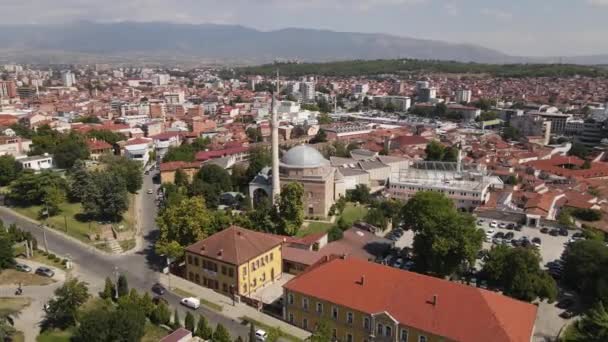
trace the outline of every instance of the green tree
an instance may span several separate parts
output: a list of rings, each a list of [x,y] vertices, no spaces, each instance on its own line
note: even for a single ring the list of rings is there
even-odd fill
[[[304,217],[303,201],[304,189],[301,183],[293,182],[282,186],[279,202],[279,209],[283,233],[290,236],[295,235],[303,223]]]
[[[84,212],[93,217],[103,220],[108,220],[114,222],[119,222],[122,218],[122,214],[128,210],[128,197],[127,188],[123,179],[115,173],[104,171],[98,171],[93,174],[92,180],[85,192],[82,201]]]
[[[601,300],[608,304],[608,294],[605,286],[608,282],[608,275],[605,271],[608,266],[608,247],[605,246],[603,241],[593,240],[582,240],[570,244],[566,251],[565,255],[564,266],[562,275],[564,284],[577,291],[587,303],[593,303]]]
[[[104,289],[103,291],[99,293],[99,297],[103,299],[113,299],[116,289],[114,284],[110,277],[106,277],[105,282]]]
[[[508,127],[503,128],[502,134],[502,138],[505,140],[510,141],[515,141],[520,139],[521,138],[521,134],[518,129],[515,128],[510,126],[506,126]]]
[[[65,202],[66,198],[66,194],[64,189],[57,187],[48,187],[44,189],[43,202],[45,203],[44,210],[46,210],[46,215],[50,216],[54,216],[58,214],[61,210],[60,209],[60,205]]]
[[[231,179],[231,183],[236,191],[241,191],[247,189],[248,185],[251,180],[247,174],[247,168],[242,164],[235,164],[232,168]]]
[[[14,327],[14,320],[12,316],[10,314],[6,313],[1,313],[0,316],[0,341],[13,341],[13,337],[16,332],[16,330]]]
[[[126,140],[126,136],[124,134],[110,131],[108,130],[92,130],[87,133],[87,134],[89,138],[93,138],[95,139],[102,140],[114,146],[117,142]]]
[[[12,155],[4,155],[0,157],[0,186],[5,186],[17,178],[21,169],[20,165],[15,159]]]
[[[226,328],[223,325],[218,323],[215,330],[213,334],[212,340],[215,342],[232,342],[231,339],[230,335]]]
[[[483,272],[488,278],[489,282],[494,285],[501,287],[504,294],[521,300],[532,301],[539,297],[548,299],[551,301],[555,300],[557,293],[557,287],[555,282],[546,271],[542,270],[539,265],[541,261],[540,257],[536,251],[530,248],[511,248],[504,246],[497,246],[490,250],[487,261],[484,263]]]
[[[176,242],[180,247],[185,247],[210,235],[211,216],[205,205],[204,199],[197,197],[182,199],[179,203],[170,206],[163,209],[157,218],[157,223],[160,233],[156,246],[157,253],[167,255],[168,249],[171,245],[171,242]]]
[[[230,174],[223,168],[217,165],[213,164],[206,164],[198,171],[195,177],[206,183],[214,185],[218,187],[219,191],[224,192],[232,190],[232,184]]]
[[[272,161],[270,149],[261,146],[259,147],[255,147],[249,150],[249,165],[247,171],[247,179],[252,180],[265,166],[270,166]]]
[[[457,162],[458,160],[458,155],[459,153],[458,148],[454,147],[449,147],[444,150],[444,153],[441,160],[445,162]]]
[[[73,337],[73,341],[78,342],[105,342],[110,341],[111,330],[113,329],[112,315],[113,311],[111,307],[104,306],[97,308],[90,311],[85,312],[79,320],[79,324]]]
[[[451,200],[441,193],[433,192],[417,192],[407,203],[403,208],[401,214],[402,220],[412,228],[415,234],[413,247],[415,264],[418,271],[423,271],[442,276],[452,275],[463,265],[470,266],[474,265],[476,255],[481,248],[483,237],[483,232],[476,228],[474,219],[471,215],[458,213]]]
[[[328,230],[328,241],[330,242],[339,240],[343,238],[343,230],[341,229],[337,226],[334,226]]]
[[[77,160],[74,164],[74,166],[69,170],[68,177],[70,185],[70,196],[71,200],[77,201],[81,201],[85,194],[87,190],[91,186],[92,180],[91,174],[87,169],[85,163],[81,160]]]
[[[129,294],[129,290],[128,281],[125,275],[124,274],[120,274],[118,278],[117,285],[117,293],[119,298],[125,296]]]
[[[315,136],[310,140],[310,143],[313,144],[325,142],[327,142],[327,134],[324,129],[319,129],[319,130]]]
[[[133,194],[137,193],[141,188],[143,184],[143,172],[141,163],[135,160],[130,160],[123,156],[118,156],[106,155],[101,158],[102,162],[107,165],[107,170],[111,173],[115,175],[123,181],[126,187],[127,191]]]
[[[175,329],[182,327],[181,322],[178,311],[179,310],[175,309],[173,315],[172,327]]]
[[[358,202],[364,204],[369,203],[371,199],[370,189],[367,185],[363,184],[357,184],[354,190],[350,190],[347,194],[348,199],[353,202]]]
[[[180,168],[179,168],[175,171],[174,180],[174,184],[178,186],[181,186],[186,187],[189,185],[189,181],[187,176],[185,172]]]
[[[326,319],[321,319],[318,324],[318,325],[316,329],[313,333],[310,338],[310,342],[322,342],[331,341],[332,339],[332,335],[331,328],[329,324]]]
[[[317,116],[317,120],[320,125],[325,125],[330,124],[334,121],[333,120],[326,111],[325,113],[322,113]]]
[[[14,254],[13,242],[9,236],[2,230],[0,233],[0,270],[8,269],[14,267],[15,263]]]
[[[35,173],[29,170],[21,173],[19,177],[9,185],[10,192],[7,197],[14,203],[25,206],[36,205],[42,204],[46,193],[46,189],[55,187],[60,189],[67,190],[67,181],[57,173],[49,171],[44,171],[39,173]]]
[[[604,303],[600,301],[595,303],[593,307],[587,311],[579,321],[575,323],[576,325],[576,335],[574,341],[579,342],[599,342],[608,341],[608,312],[605,308]],[[568,340],[569,342],[573,340]]]
[[[280,328],[274,327],[273,327],[269,329],[268,334],[266,340],[268,342],[277,342],[280,337],[282,336],[282,332]]]
[[[159,302],[159,303],[153,310],[150,318],[151,322],[157,325],[167,325],[170,323],[171,317],[171,313],[169,309],[163,302]]]
[[[254,143],[261,142],[263,141],[263,137],[261,133],[257,128],[253,127],[250,127],[246,129],[246,134],[250,142]]]
[[[388,224],[388,218],[383,211],[377,208],[371,208],[367,213],[365,217],[364,216],[364,221],[381,229],[384,230],[387,228]]]
[[[76,160],[84,160],[88,159],[89,155],[88,147],[82,137],[74,134],[71,134],[58,142],[53,151],[52,150],[54,163],[60,168],[69,169],[73,166]]]
[[[561,225],[569,227],[574,225],[574,221],[571,215],[571,211],[566,208],[563,208],[559,213],[557,217],[557,220]]]
[[[576,143],[572,144],[571,148],[568,152],[568,155],[579,157],[579,158],[584,159],[588,156],[589,152],[589,151],[585,145],[579,143]]]
[[[199,318],[196,329],[195,336],[199,337],[205,340],[208,340],[212,338],[213,332],[212,328],[209,326],[205,317],[199,314]]]
[[[195,331],[195,321],[194,317],[190,311],[188,311],[185,317],[185,321],[184,325],[185,329],[190,331],[193,332]]]
[[[438,142],[434,140],[427,144],[425,151],[426,155],[426,160],[429,161],[439,161],[443,160],[445,149],[443,145]]]
[[[63,285],[55,290],[55,297],[48,302],[48,307],[41,325],[42,329],[45,330],[53,328],[64,329],[75,325],[77,321],[78,310],[82,304],[86,302],[89,297],[88,288],[86,283],[80,281],[75,277],[65,281]]]
[[[114,312],[112,316],[112,327],[110,331],[110,341],[114,341],[131,342],[140,341],[144,335],[145,331],[146,316],[142,308],[138,306],[138,302],[132,302],[127,301],[123,302],[119,302],[118,308]]]

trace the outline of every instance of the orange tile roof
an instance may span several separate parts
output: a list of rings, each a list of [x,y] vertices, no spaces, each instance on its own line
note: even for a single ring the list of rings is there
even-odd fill
[[[258,256],[283,243],[284,239],[274,235],[254,231],[235,226],[231,226],[227,228],[187,247],[186,251],[200,255],[236,265],[240,265]]]
[[[312,268],[296,277],[284,285],[285,289],[344,306],[370,315],[385,312],[389,314],[403,325],[416,328],[451,340],[473,342],[529,342],[533,333],[537,310],[536,306],[489,291],[415,273],[401,270],[353,258],[342,259],[338,258]],[[432,304],[433,296],[437,296],[436,306]]]

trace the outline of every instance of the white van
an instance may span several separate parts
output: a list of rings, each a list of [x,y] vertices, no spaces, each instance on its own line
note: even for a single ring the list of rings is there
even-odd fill
[[[198,309],[200,306],[200,300],[197,298],[191,297],[188,297],[181,299],[180,303],[185,306],[194,309]]]

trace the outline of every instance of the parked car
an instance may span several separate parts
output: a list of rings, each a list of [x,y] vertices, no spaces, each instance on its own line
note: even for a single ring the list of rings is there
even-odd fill
[[[147,194],[153,194],[153,189],[148,189],[147,192]]]
[[[55,273],[53,270],[47,267],[40,267],[36,269],[35,274],[47,277],[53,277]]]
[[[266,331],[259,329],[255,331],[255,337],[256,341],[266,341],[268,335]]]
[[[495,233],[495,230],[493,229],[489,229],[486,231],[486,235],[491,235]]]
[[[523,227],[524,226],[520,224],[516,224],[518,225],[515,225],[515,230],[518,231],[522,231]]]
[[[540,238],[536,237],[532,239],[532,244],[537,247],[541,247],[540,246],[542,242]]]
[[[200,301],[198,298],[190,297],[186,297],[181,299],[180,303],[185,306],[195,310],[199,308],[200,306]]]
[[[568,236],[569,234],[567,229],[563,229],[563,228],[559,230],[559,235],[564,236]]]
[[[504,223],[501,223],[497,226],[500,228],[504,229],[508,226]]]
[[[566,298],[558,302],[556,306],[561,309],[568,309],[572,307],[574,303],[574,300],[571,298]]]
[[[161,284],[157,283],[153,285],[151,289],[155,294],[162,295],[166,293],[166,289]]]
[[[489,226],[492,228],[497,228],[497,226],[498,226],[496,221],[492,221]]]
[[[494,238],[500,238],[500,239],[504,238],[504,233],[500,232],[498,232],[494,234]]]
[[[511,242],[511,244],[515,247],[521,246],[521,241],[517,239],[512,239]]]
[[[559,230],[557,229],[552,229],[549,231],[549,235],[554,236],[558,236],[559,234]]]
[[[574,238],[584,238],[584,234],[581,232],[576,232],[571,236]]]
[[[544,234],[547,234],[549,231],[549,229],[545,227],[544,227],[540,229],[540,232]]]
[[[396,268],[401,268],[401,267],[403,264],[403,260],[402,258],[398,258],[393,264],[392,266]]]
[[[514,238],[514,233],[512,232],[507,232],[504,236],[505,239],[509,239],[510,240]]]
[[[562,312],[559,316],[564,319],[570,319],[577,315],[573,311],[567,310],[563,312]]]
[[[515,224],[511,223],[509,223],[506,228],[509,230],[514,230],[515,228]]]
[[[33,269],[29,266],[25,264],[20,263],[16,263],[15,265],[15,269],[22,272],[31,272],[32,270]]]
[[[414,266],[414,261],[410,260],[409,260],[407,261],[406,261],[402,267],[402,269],[407,270],[411,270]]]

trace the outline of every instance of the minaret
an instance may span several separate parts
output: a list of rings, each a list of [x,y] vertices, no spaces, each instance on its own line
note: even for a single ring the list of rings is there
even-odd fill
[[[279,199],[280,193],[279,165],[279,154],[278,115],[277,109],[276,98],[280,90],[279,79],[279,72],[277,69],[276,91],[272,93],[271,112],[272,117],[271,119],[272,129],[271,133],[272,155],[272,199],[273,203],[277,203]]]

